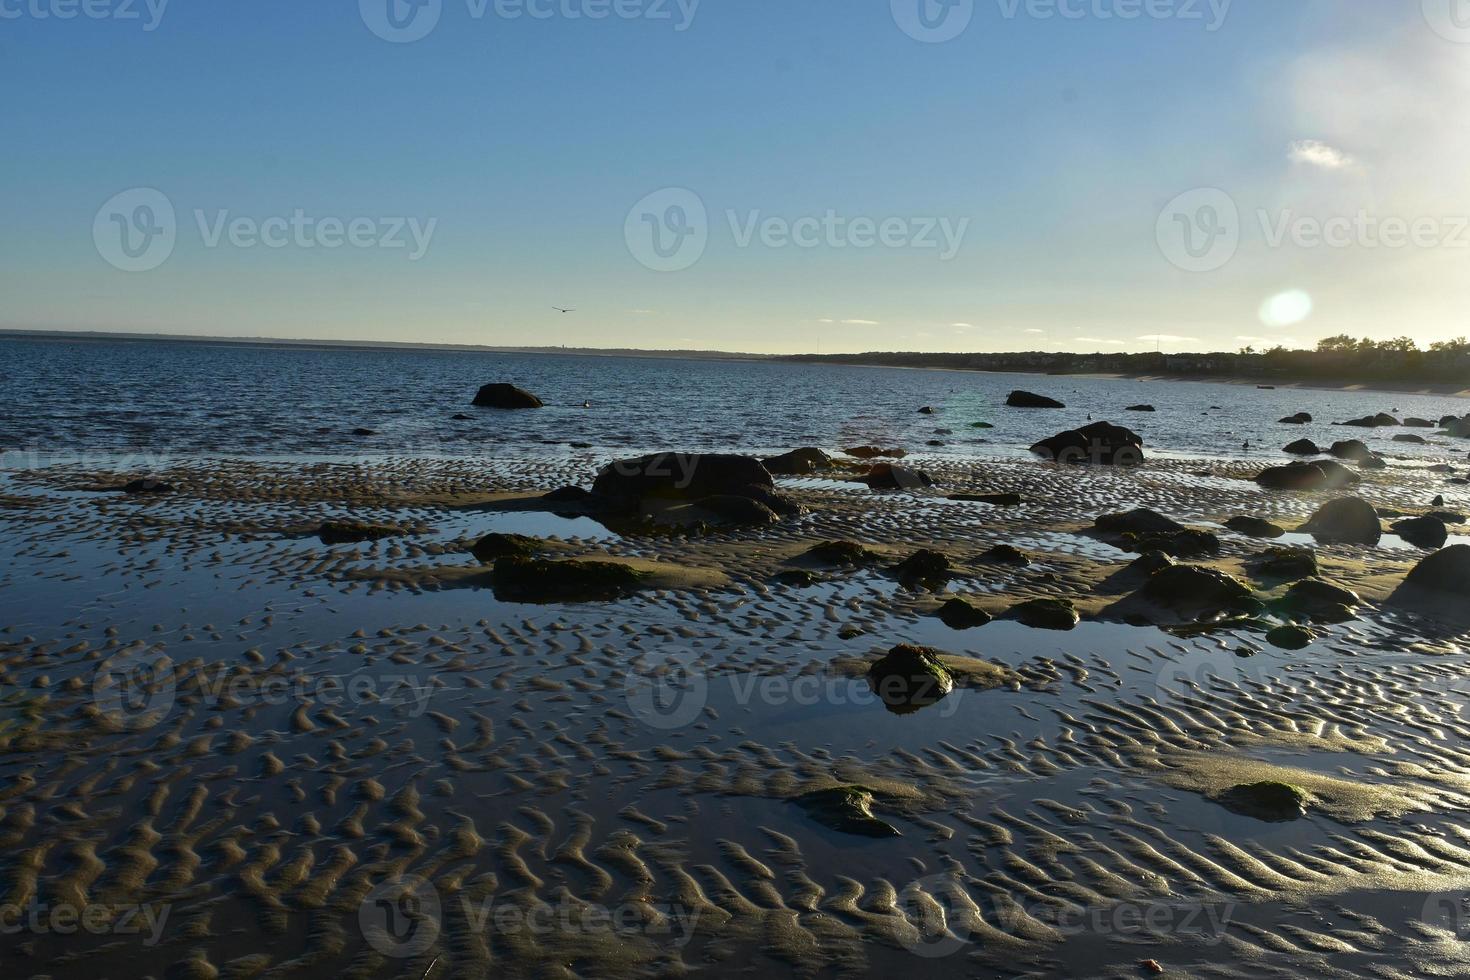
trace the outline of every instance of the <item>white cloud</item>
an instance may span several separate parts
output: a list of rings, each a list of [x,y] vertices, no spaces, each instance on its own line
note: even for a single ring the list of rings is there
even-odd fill
[[[862,319],[846,319],[841,321],[842,324],[847,325],[880,325],[879,321],[875,321]]]
[[[1125,342],[1116,340],[1088,337],[1074,337],[1074,341],[1080,343],[1104,345],[1117,346],[1126,346]]]
[[[1199,338],[1195,337],[1164,334],[1156,334],[1154,335],[1146,335],[1135,338],[1138,340],[1151,343],[1166,344],[1173,344],[1198,342]]]
[[[950,326],[956,329],[973,329],[975,325],[965,322],[958,322],[950,324]]]
[[[633,309],[628,311],[628,313],[636,315],[649,315],[654,313],[655,311],[648,309]]]
[[[1292,162],[1314,166],[1329,170],[1341,170],[1355,166],[1356,162],[1352,157],[1340,149],[1318,140],[1299,140],[1289,145],[1288,156]]]
[[[1040,335],[1046,332],[1042,329],[1036,328],[1031,328],[1023,331],[1025,334],[1034,335]]]

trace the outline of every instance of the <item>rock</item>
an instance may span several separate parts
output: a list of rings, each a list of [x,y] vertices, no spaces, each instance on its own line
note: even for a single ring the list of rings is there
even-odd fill
[[[988,430],[994,428],[993,424],[981,421],[979,422],[973,422],[970,427],[976,429]]]
[[[479,407],[507,410],[531,409],[544,407],[542,401],[531,393],[509,383],[494,383],[483,386],[476,395],[472,405]]]
[[[991,622],[993,618],[990,614],[972,605],[964,599],[956,597],[943,604],[935,614],[947,627],[957,630],[966,630],[983,626]]]
[[[578,560],[550,560],[507,556],[496,561],[493,574],[494,590],[497,598],[506,601],[535,603],[610,601],[631,595],[642,589],[649,576],[629,566],[613,562]]]
[[[864,483],[872,490],[908,490],[928,488],[934,485],[934,479],[924,471],[911,469],[891,463],[882,462],[874,464],[867,474],[856,478],[856,482]]]
[[[1258,577],[1291,581],[1318,576],[1320,570],[1315,553],[1308,548],[1286,547],[1269,548],[1252,557],[1248,562]]]
[[[360,427],[353,430],[352,435],[359,437],[364,437],[373,436],[378,434],[375,430],[368,428]]]
[[[1358,462],[1360,469],[1371,470],[1386,469],[1388,466],[1387,462],[1381,457],[1375,454],[1363,459]]]
[[[871,837],[894,837],[902,835],[896,828],[873,815],[871,807],[875,799],[873,792],[859,785],[849,785],[812,791],[793,798],[793,802],[804,810],[814,820],[830,829],[849,834]]]
[[[772,577],[772,581],[781,585],[797,588],[809,588],[822,583],[826,579],[807,569],[788,569],[777,573]]]
[[[347,520],[330,520],[322,523],[318,530],[318,535],[323,544],[332,545],[374,541],[403,534],[403,529],[395,525],[370,523]]]
[[[1393,416],[1384,413],[1380,413],[1374,416],[1368,416],[1338,424],[1344,426],[1366,428],[1389,427],[1401,425],[1400,421]]]
[[[907,713],[938,702],[950,693],[954,686],[953,676],[940,660],[940,652],[931,648],[906,645],[897,646],[870,668],[867,674],[869,686],[889,708],[897,713]]]
[[[1313,417],[1310,413],[1304,412],[1300,412],[1295,415],[1283,418],[1279,420],[1281,424],[1293,424],[1297,425],[1308,424],[1313,421]]]
[[[450,418],[455,421],[468,421],[473,420],[473,416],[463,413],[457,413]]]
[[[711,523],[744,526],[765,526],[779,523],[781,517],[765,503],[747,496],[727,495],[714,495],[697,500],[694,505],[709,517]]]
[[[948,500],[983,503],[995,506],[1019,506],[1022,502],[1021,495],[1013,493],[979,494],[957,493],[948,495]]]
[[[1110,534],[1145,533],[1162,533],[1183,531],[1187,528],[1182,524],[1151,510],[1144,508],[1139,508],[1130,511],[1099,516],[1094,523],[1094,530]]]
[[[859,446],[843,450],[845,454],[859,459],[888,458],[900,459],[907,456],[907,452],[899,448],[886,449],[872,446]]]
[[[1172,558],[1160,551],[1149,551],[1143,553],[1114,575],[1109,580],[1130,581],[1142,584],[1163,569],[1173,567],[1177,564]]]
[[[1304,789],[1282,782],[1265,781],[1255,783],[1237,785],[1212,797],[1214,801],[1234,812],[1269,822],[1282,822],[1297,819],[1306,815],[1309,797]]]
[[[920,549],[907,558],[894,568],[894,573],[900,582],[909,586],[941,587],[952,575],[952,566],[950,560],[942,553],[929,549]]]
[[[1408,417],[1403,422],[1404,427],[1425,428],[1436,428],[1436,423],[1432,421],[1415,417]]]
[[[1146,405],[1137,405],[1128,407],[1126,410],[1131,412],[1152,413],[1157,412],[1154,406],[1144,404]]]
[[[490,533],[479,539],[472,547],[471,551],[478,560],[487,564],[504,557],[530,557],[543,547],[543,542],[536,538],[516,534]]]
[[[1266,638],[1267,642],[1280,649],[1291,650],[1302,650],[1316,640],[1316,635],[1310,630],[1297,625],[1289,624],[1276,627],[1267,633]]]
[[[1038,409],[1062,409],[1066,407],[1063,403],[1048,397],[1021,390],[1011,391],[1006,402],[1007,407]]]
[[[1456,438],[1470,438],[1470,414],[1462,418],[1447,417],[1442,423],[1445,435]]]
[[[1061,599],[1031,599],[1012,606],[1006,613],[1006,618],[1017,621],[1028,627],[1039,629],[1065,631],[1074,629],[1080,621],[1080,617],[1070,600]]]
[[[594,498],[593,494],[582,488],[574,486],[566,486],[542,495],[541,500],[550,503],[575,503],[579,504],[592,502]]]
[[[1285,534],[1285,529],[1269,521],[1263,519],[1247,516],[1238,516],[1227,520],[1225,527],[1237,533],[1251,537],[1269,539],[1279,538]]]
[[[1423,445],[1427,444],[1427,440],[1423,437],[1415,434],[1398,434],[1393,437],[1393,441],[1403,443]]]
[[[794,450],[779,456],[771,457],[762,461],[767,471],[774,475],[797,476],[807,475],[832,468],[833,458],[821,449],[808,447]]]
[[[857,543],[846,541],[830,541],[817,544],[808,550],[800,557],[823,565],[855,567],[877,563],[882,560],[881,556]]]
[[[1382,532],[1376,509],[1360,497],[1345,497],[1328,502],[1318,509],[1313,515],[1299,530],[1311,534],[1320,540],[1373,545],[1380,540]]]
[[[592,492],[617,506],[635,507],[647,499],[701,501],[707,498],[729,496],[747,497],[757,501],[779,514],[789,515],[800,510],[776,493],[771,475],[757,459],[746,456],[663,452],[637,458],[617,461],[605,466],[595,479]]]
[[[931,447],[942,447],[946,445],[942,440],[936,439],[928,440],[926,444]]]
[[[166,494],[175,492],[175,486],[154,477],[147,477],[132,480],[126,483],[119,488],[123,493],[133,495],[153,495]]]
[[[1355,607],[1361,604],[1361,599],[1355,592],[1315,578],[1298,581],[1273,605],[1277,611],[1291,618],[1305,618],[1315,621],[1332,623],[1345,622],[1356,618]]]
[[[1124,542],[1129,550],[1140,552],[1158,551],[1175,558],[1187,559],[1219,554],[1221,546],[1218,537],[1210,532],[1191,529],[1172,532],[1157,532],[1124,535]]]
[[[1066,464],[1121,465],[1140,465],[1144,459],[1142,437],[1129,429],[1106,422],[1096,422],[1075,430],[1068,430],[1034,444],[1030,451],[1053,461]]]
[[[1360,461],[1371,458],[1375,455],[1369,447],[1359,440],[1345,440],[1333,443],[1328,453],[1336,458],[1362,462]]]
[[[918,410],[919,414],[928,415],[932,415],[936,414],[936,410],[933,407],[927,406]]]
[[[1441,550],[1425,558],[1407,575],[1401,588],[1395,595],[1396,600],[1415,593],[1428,594],[1470,601],[1470,545],[1458,544]]]
[[[1322,451],[1312,440],[1304,438],[1293,442],[1284,447],[1283,451],[1289,454],[1307,456],[1321,455]]]
[[[1137,595],[1170,608],[1193,607],[1222,608],[1230,606],[1238,600],[1250,598],[1253,593],[1246,585],[1232,576],[1214,569],[1185,564],[1176,564],[1164,568],[1150,577]]]
[[[1467,519],[1466,515],[1457,512],[1439,511],[1432,511],[1425,516],[1434,518],[1446,524],[1461,524],[1465,523]],[[1438,498],[1439,503],[1433,506],[1443,506],[1443,497]]]
[[[1332,461],[1315,461],[1310,463],[1300,462],[1266,469],[1255,478],[1255,482],[1264,488],[1276,490],[1302,490],[1335,489],[1351,485],[1361,481],[1361,477]]]
[[[1391,525],[1391,530],[1401,538],[1418,547],[1428,550],[1437,550],[1444,546],[1448,538],[1448,529],[1443,521],[1433,516],[1423,516],[1399,521]]]
[[[993,547],[980,556],[979,561],[996,564],[1003,564],[1021,567],[1029,566],[1032,560],[1027,554],[1008,544],[1001,544]]]

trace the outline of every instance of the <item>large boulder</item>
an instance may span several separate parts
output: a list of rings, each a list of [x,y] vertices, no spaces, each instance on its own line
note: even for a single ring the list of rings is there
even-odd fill
[[[1166,516],[1145,508],[1138,508],[1127,512],[1102,515],[1095,519],[1094,530],[1101,533],[1111,535],[1178,532],[1186,530],[1184,525]]]
[[[1448,531],[1445,522],[1434,516],[1422,516],[1398,521],[1391,525],[1391,530],[1401,538],[1418,547],[1428,550],[1435,550],[1444,547],[1448,537]]]
[[[875,490],[903,490],[922,489],[934,485],[934,479],[927,473],[887,462],[874,464],[867,474],[856,478],[856,482],[860,482]]]
[[[938,650],[905,644],[894,647],[887,655],[872,665],[867,674],[868,684],[889,709],[897,713],[905,713],[935,703],[952,692],[954,685],[953,676],[941,661]]]
[[[1322,451],[1312,440],[1304,438],[1293,442],[1284,447],[1283,451],[1293,455],[1310,456],[1321,455]]]
[[[609,601],[631,595],[646,586],[649,574],[626,565],[613,562],[578,560],[549,560],[521,557],[502,557],[494,563],[493,584],[496,597],[502,601],[543,603]]]
[[[1317,578],[1308,578],[1296,582],[1273,606],[1280,613],[1292,619],[1304,618],[1320,622],[1339,623],[1355,618],[1354,608],[1362,603],[1361,597],[1353,591]]]
[[[1066,407],[1064,403],[1048,397],[1021,390],[1015,390],[1010,393],[1005,404],[1009,407],[1039,409],[1062,409]]]
[[[677,500],[696,500],[707,497],[725,495],[747,496],[762,500],[774,492],[774,481],[760,461],[747,456],[663,452],[636,458],[616,461],[605,466],[596,477],[592,490],[594,494],[611,500],[634,501],[650,498]]]
[[[762,462],[768,472],[774,475],[795,476],[802,476],[829,469],[833,466],[833,460],[826,452],[817,448],[800,448],[778,456],[766,458]]]
[[[1259,518],[1248,516],[1236,516],[1226,521],[1225,526],[1236,533],[1251,537],[1272,539],[1282,537],[1285,533],[1285,529],[1269,521]]]
[[[1359,440],[1345,440],[1334,443],[1328,452],[1335,458],[1359,462],[1373,458],[1376,454],[1364,443]]]
[[[514,385],[506,383],[492,383],[481,387],[473,402],[473,406],[507,410],[542,408],[544,404],[537,396]]]
[[[1070,631],[1080,623],[1080,616],[1070,600],[1053,598],[1038,598],[1021,602],[1011,607],[1006,614],[1007,619],[1017,621],[1029,628],[1059,631]]]
[[[1142,597],[1171,608],[1192,607],[1224,607],[1251,596],[1251,590],[1243,583],[1228,574],[1206,567],[1184,564],[1177,564],[1163,568],[1149,578],[1138,594]]]
[[[1256,476],[1255,482],[1264,488],[1278,490],[1302,490],[1337,489],[1360,482],[1361,477],[1333,461],[1294,462],[1284,466],[1270,467]]]
[[[1402,423],[1396,418],[1386,413],[1378,413],[1378,414],[1348,421],[1339,424],[1343,426],[1365,428],[1372,428],[1398,426]]]
[[[1294,415],[1286,417],[1279,420],[1281,424],[1292,424],[1299,425],[1308,424],[1313,421],[1313,417],[1310,413],[1304,412],[1300,412]]]
[[[1418,593],[1423,595],[1463,601],[1470,600],[1470,545],[1459,544],[1441,550],[1423,559],[1406,577],[1401,588],[1395,594],[1396,600]]]
[[[1379,516],[1373,506],[1359,497],[1345,497],[1328,502],[1318,509],[1313,515],[1299,530],[1322,540],[1351,543],[1375,544],[1380,540],[1382,532]]]
[[[1032,452],[1059,463],[1107,465],[1137,465],[1143,463],[1143,438],[1127,428],[1107,422],[1096,422],[1075,430],[1068,430],[1041,441],[1031,447]]]

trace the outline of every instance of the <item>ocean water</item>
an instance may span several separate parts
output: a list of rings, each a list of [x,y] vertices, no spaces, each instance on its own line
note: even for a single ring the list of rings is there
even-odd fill
[[[1298,389],[1260,390],[1251,385],[892,369],[780,362],[371,349],[323,349],[268,345],[0,338],[0,447],[7,467],[59,461],[76,454],[311,456],[406,454],[557,456],[575,447],[622,452],[645,449],[775,451],[809,444],[835,449],[864,443],[903,447],[914,453],[968,456],[1024,456],[1031,442],[1091,419],[1108,419],[1138,430],[1154,453],[1210,457],[1279,458],[1282,445],[1303,436],[1326,445],[1339,438],[1361,438],[1386,455],[1463,460],[1466,447],[1456,440],[1423,447],[1391,441],[1404,429],[1346,430],[1330,423],[1382,411],[1435,419],[1470,409],[1463,399],[1412,394]],[[469,405],[480,384],[510,381],[537,393],[548,405],[543,411],[513,412],[474,409]],[[1004,408],[1005,395],[1019,387],[1066,401],[1066,411],[1029,411]],[[1315,415],[1313,426],[1284,426],[1277,419],[1303,410]],[[1124,411],[1139,402],[1156,406],[1152,415]],[[353,436],[359,426],[376,431],[372,437]]]

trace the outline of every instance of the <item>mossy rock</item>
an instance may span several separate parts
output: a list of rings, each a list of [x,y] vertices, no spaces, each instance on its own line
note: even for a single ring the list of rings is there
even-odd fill
[[[478,560],[487,564],[504,557],[530,557],[544,547],[544,542],[536,538],[517,534],[489,533],[480,538],[472,547],[471,551]]]
[[[1258,577],[1292,581],[1315,577],[1321,572],[1315,552],[1308,548],[1290,547],[1273,547],[1260,552],[1248,562]]]
[[[632,595],[647,585],[650,574],[619,563],[581,560],[551,560],[510,557],[495,561],[493,578],[496,597],[507,601],[537,603],[609,601]]]
[[[1268,632],[1266,638],[1268,643],[1277,648],[1287,650],[1300,650],[1305,648],[1315,641],[1316,635],[1310,630],[1294,624],[1290,624],[1277,627]]]
[[[1229,519],[1224,526],[1237,533],[1251,537],[1269,539],[1281,538],[1285,533],[1285,529],[1269,521],[1259,518],[1247,516],[1238,516]]]
[[[1151,600],[1171,607],[1192,606],[1224,607],[1251,597],[1251,590],[1243,583],[1231,576],[1215,569],[1192,565],[1172,565],[1161,570],[1149,578],[1140,594]]]
[[[983,626],[991,622],[994,617],[961,598],[956,597],[943,604],[936,612],[936,616],[949,628],[957,630],[966,630]]]
[[[1184,559],[1197,558],[1219,554],[1221,547],[1220,539],[1212,532],[1190,529],[1180,531],[1152,533],[1130,533],[1123,535],[1123,542],[1128,550],[1143,553],[1151,551],[1158,551],[1175,558]]]
[[[952,565],[947,556],[931,549],[921,549],[894,567],[894,573],[900,582],[908,586],[942,587],[952,575]]]
[[[954,687],[954,677],[940,660],[940,651],[906,644],[897,646],[868,669],[867,678],[870,687],[890,711],[899,714],[906,714],[938,702],[951,693]]]
[[[1296,582],[1273,606],[1280,613],[1290,618],[1305,618],[1315,622],[1334,623],[1346,622],[1356,618],[1355,607],[1362,603],[1361,597],[1353,591],[1313,577]]]
[[[318,530],[318,535],[323,544],[332,545],[375,541],[404,534],[404,529],[396,525],[343,520],[330,520],[322,523]]]
[[[806,551],[800,557],[806,560],[824,565],[854,567],[873,564],[882,561],[881,556],[858,543],[838,540],[819,543]]]
[[[1234,812],[1269,822],[1282,822],[1298,819],[1306,815],[1310,797],[1304,789],[1287,783],[1275,781],[1264,781],[1250,784],[1239,784],[1212,797],[1214,801]]]
[[[877,838],[901,836],[900,832],[890,824],[874,816],[871,808],[875,800],[874,792],[860,785],[847,785],[812,791],[793,798],[792,802],[801,807],[812,819],[829,828],[844,833]]]
[[[1070,600],[1049,598],[1028,600],[1011,607],[1006,614],[1006,618],[1017,621],[1030,628],[1064,631],[1073,630],[1080,621],[1080,616]]]

